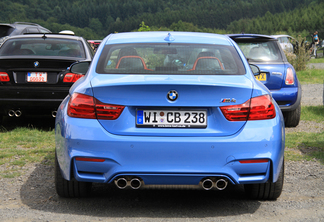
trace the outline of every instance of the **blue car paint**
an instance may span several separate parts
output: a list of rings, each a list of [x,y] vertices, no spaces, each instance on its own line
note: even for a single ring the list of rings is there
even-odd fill
[[[277,114],[276,119],[244,122],[236,131],[229,135],[205,136],[182,135],[174,136],[160,132],[152,136],[123,136],[109,132],[102,127],[102,120],[72,118],[67,115],[68,96],[59,107],[56,119],[56,152],[63,177],[67,180],[71,179],[72,170],[76,179],[80,181],[110,183],[118,176],[125,175],[140,175],[146,184],[195,184],[206,176],[226,176],[233,184],[264,183],[270,178],[272,182],[276,182],[283,163],[283,158],[285,139],[283,117],[278,105],[274,102]],[[269,90],[262,84],[255,80],[244,55],[232,40],[210,34],[206,34],[208,40],[198,34],[194,33],[202,42],[210,44],[215,42],[234,46],[240,55],[246,68],[245,78],[252,82],[251,89],[251,97],[268,94]],[[100,85],[101,77],[94,72],[96,63],[92,62],[88,74],[71,87],[70,94],[77,92],[94,96],[92,85]],[[105,44],[126,43],[130,40],[123,38],[123,34],[118,35],[112,34],[105,38],[99,47],[93,61],[97,61]],[[102,158],[106,160],[102,163],[98,163],[79,161],[75,161],[74,157],[81,157]],[[237,161],[246,159],[268,159],[269,163],[249,164],[242,164]],[[144,32],[142,38],[138,42],[147,41],[158,42],[160,38],[147,38]],[[119,80],[112,75],[110,84],[121,84]],[[180,41],[175,32],[175,41],[197,42],[197,38],[193,40],[189,39]],[[142,77],[141,83],[152,83],[149,77]],[[129,86],[133,86],[135,79],[129,82]],[[165,36],[166,32],[161,32],[161,36]],[[182,132],[178,128],[175,133]],[[113,120],[110,125],[115,125]]]
[[[245,124],[244,129],[233,135],[224,137],[146,137],[144,142],[142,137],[132,136],[120,136],[111,134],[102,128],[97,120],[79,120],[66,115],[66,105],[56,118],[64,120],[64,125],[56,123],[56,138],[58,159],[61,165],[62,172],[65,179],[70,180],[70,175],[73,159],[77,157],[102,158],[107,160],[103,163],[78,162],[75,166],[79,166],[81,172],[87,171],[88,175],[77,174],[79,181],[111,182],[117,176],[125,174],[130,175],[151,174],[156,176],[162,174],[168,175],[173,174],[177,176],[186,175],[191,173],[200,178],[212,175],[226,175],[234,184],[251,183],[261,183],[267,181],[269,177],[270,164],[273,170],[271,177],[275,183],[282,165],[284,148],[284,127],[280,120],[282,116],[280,108],[275,108],[280,118],[261,121],[249,121]],[[262,171],[254,164],[240,164],[236,161],[253,158],[258,159],[269,159],[269,166],[261,166]],[[239,174],[245,166],[245,174],[256,174],[247,179]],[[260,179],[260,173],[265,174]],[[79,170],[74,167],[75,172]],[[189,165],[187,160],[191,160]]]

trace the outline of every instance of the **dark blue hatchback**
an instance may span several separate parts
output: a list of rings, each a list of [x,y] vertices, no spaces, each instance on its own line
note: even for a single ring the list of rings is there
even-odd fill
[[[279,44],[278,40],[270,36],[253,34],[232,34],[229,35],[239,46],[250,64],[255,64],[261,69],[261,74],[255,77],[264,84],[271,92],[273,97],[278,104],[284,116],[286,127],[295,127],[299,124],[301,109],[301,98],[302,90],[293,66],[288,62],[284,53]]]

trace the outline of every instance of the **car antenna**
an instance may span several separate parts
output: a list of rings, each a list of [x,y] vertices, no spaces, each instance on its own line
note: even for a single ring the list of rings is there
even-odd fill
[[[44,32],[44,35],[41,37],[45,40],[47,38]]]

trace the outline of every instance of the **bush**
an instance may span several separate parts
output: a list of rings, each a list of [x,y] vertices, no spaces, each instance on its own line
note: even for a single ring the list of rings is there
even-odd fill
[[[285,52],[287,59],[290,64],[294,66],[295,70],[298,71],[306,70],[306,65],[307,63],[310,59],[310,55],[309,44],[307,44],[306,39],[307,38],[303,38],[299,35],[297,38],[297,40],[295,40],[292,42],[291,42],[294,46],[294,53],[290,53],[286,51]]]

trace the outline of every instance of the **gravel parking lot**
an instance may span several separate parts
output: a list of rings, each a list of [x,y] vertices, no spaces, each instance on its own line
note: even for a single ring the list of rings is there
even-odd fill
[[[102,184],[95,184],[91,198],[81,199],[65,199],[57,196],[54,186],[53,167],[42,163],[25,166],[22,170],[24,174],[18,178],[10,179],[0,179],[0,221],[267,221],[324,221],[324,165],[314,161],[295,162],[286,161],[285,183],[282,195],[275,201],[252,201],[245,198],[242,186],[230,186],[224,191],[178,190],[119,190],[113,186]],[[303,94],[302,105],[323,105],[323,84],[302,85]],[[324,123],[301,121],[299,127],[286,129],[286,132],[299,131],[313,132],[316,128],[317,132],[324,131]]]

